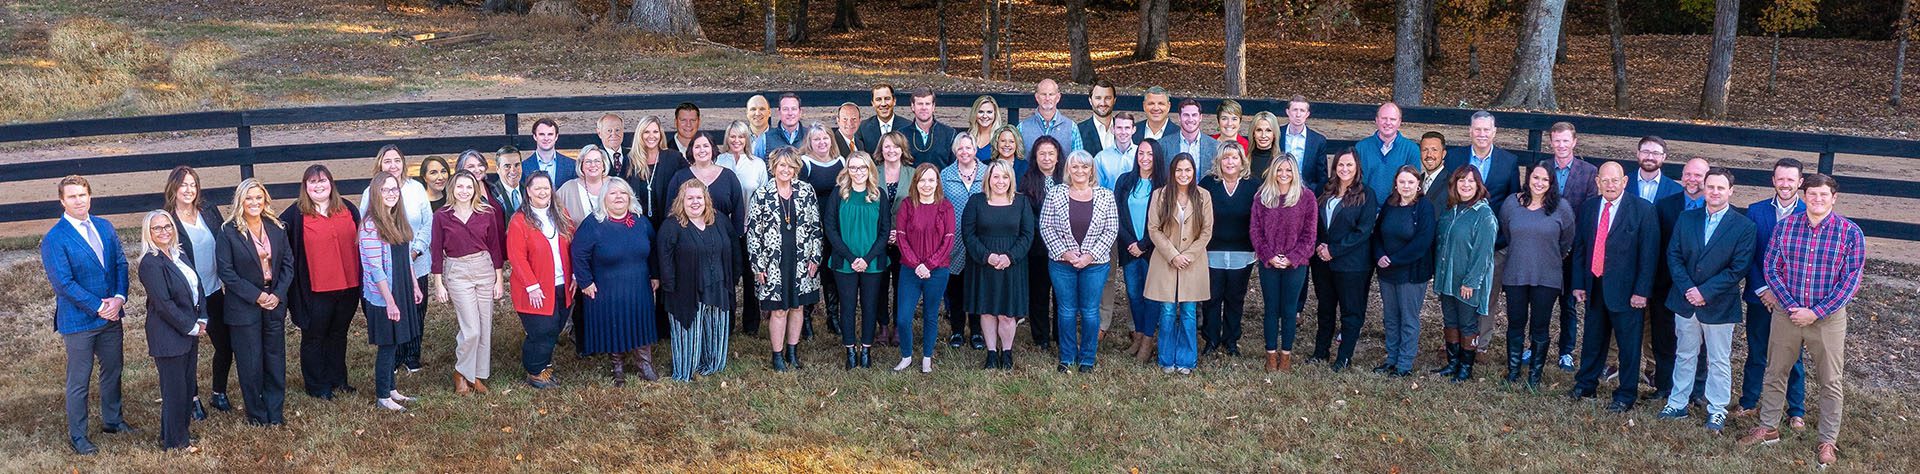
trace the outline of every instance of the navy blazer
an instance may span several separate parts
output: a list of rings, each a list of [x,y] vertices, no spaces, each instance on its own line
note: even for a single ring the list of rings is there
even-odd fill
[[[139,265],[139,275],[147,294],[146,307],[147,313],[145,326],[149,348],[149,355],[156,358],[182,356],[192,350],[197,342],[197,336],[189,335],[200,320],[206,317],[204,296],[199,294],[188,283],[187,278],[173,262],[171,258],[159,254],[150,253],[142,256]]]
[[[1658,177],[1658,183],[1655,195],[1649,202],[1657,203],[1669,197],[1684,192],[1684,186],[1663,174]],[[1626,187],[1629,194],[1646,199],[1640,195],[1640,182],[1637,169],[1628,172]]]
[[[1095,156],[1105,149],[1101,141],[1097,126],[1094,117],[1091,117],[1078,123],[1078,132],[1081,138],[1082,145],[1082,149]]]
[[[1752,263],[1754,233],[1754,223],[1744,215],[1728,210],[1716,227],[1710,239],[1704,237],[1706,209],[1686,210],[1679,218],[1665,254],[1665,262],[1673,281],[1665,305],[1680,317],[1698,317],[1702,324],[1734,324],[1745,319],[1740,296],[1740,282],[1746,275]],[[1707,304],[1698,308],[1686,300],[1686,291],[1697,287]]]
[[[1630,296],[1645,296],[1649,305],[1660,304],[1652,292],[1660,254],[1664,249],[1660,244],[1654,208],[1646,202],[1623,192],[1618,200],[1605,251],[1604,307],[1611,312],[1632,312],[1638,310],[1630,306]],[[1576,236],[1573,254],[1574,280],[1570,289],[1594,292],[1594,278],[1591,265],[1602,199],[1597,196],[1581,204],[1576,215]]]
[[[552,189],[556,191],[567,182],[577,178],[577,165],[574,159],[556,151],[554,161],[555,171],[552,177]],[[539,160],[535,153],[529,153],[521,163],[522,168],[521,185],[523,190],[527,179],[531,177],[534,172],[541,170],[538,164]]]
[[[1683,193],[1666,196],[1655,202],[1656,217],[1660,226],[1659,241],[1663,247],[1669,245],[1673,238],[1676,224],[1683,212],[1687,211],[1686,206],[1686,197]],[[1656,291],[1663,291],[1673,285],[1673,279],[1666,265],[1661,264],[1656,272],[1655,285]],[[1629,182],[1628,186],[1635,185]],[[1662,252],[1664,260],[1664,247]]]
[[[1298,174],[1303,185],[1309,189],[1316,190],[1321,189],[1327,179],[1328,174],[1325,145],[1327,140],[1325,136],[1308,126],[1306,132],[1306,142],[1303,148],[1304,155],[1301,159]],[[1276,132],[1275,145],[1278,156],[1286,154],[1285,140],[1286,134],[1284,123],[1282,129]]]
[[[267,219],[263,223],[272,253],[273,278],[270,283],[264,276],[252,240],[232,223],[222,225],[216,237],[218,241],[218,271],[226,292],[223,305],[225,323],[231,326],[242,326],[258,324],[266,317],[285,317],[288,310],[288,293],[294,279],[295,265],[287,235],[281,226]],[[256,302],[262,293],[271,293],[282,301],[271,311],[266,311]]]
[[[1744,293],[1746,302],[1757,304],[1762,303],[1755,291],[1768,285],[1764,276],[1763,260],[1768,251],[1771,239],[1778,221],[1786,216],[1780,215],[1773,201],[1773,197],[1761,201],[1753,203],[1746,208],[1745,213],[1755,226],[1755,240],[1753,254],[1753,262],[1749,267],[1749,273]],[[1805,203],[1801,200],[1796,200],[1794,208],[1788,211],[1787,215],[1805,213]]]
[[[1566,181],[1558,183],[1563,203],[1570,203],[1581,204],[1598,195],[1597,184],[1595,179],[1597,175],[1597,167],[1577,157],[1570,162]],[[1551,175],[1555,171],[1551,160],[1555,159],[1550,155],[1541,159],[1548,160],[1547,167]]]
[[[1491,152],[1489,169],[1481,170],[1485,175],[1484,182],[1489,194],[1489,202],[1497,213],[1509,196],[1522,190],[1520,182],[1516,155],[1504,149],[1493,147]],[[1471,163],[1471,147],[1467,146],[1449,147],[1445,159],[1446,167],[1449,174],[1454,170]]]
[[[1319,212],[1321,229],[1317,236],[1319,243],[1327,245],[1332,258],[1328,263],[1331,270],[1341,272],[1362,272],[1373,268],[1375,262],[1371,260],[1370,244],[1378,218],[1379,200],[1372,198],[1370,193],[1364,195],[1363,201],[1357,204],[1345,199],[1332,213]],[[1323,201],[1315,204],[1324,209],[1325,199],[1332,198],[1330,194],[1321,196]]]
[[[883,137],[878,122],[878,115],[863,119],[856,133],[856,148],[877,157],[878,153],[877,149]],[[899,132],[911,138],[914,132],[909,131],[913,126],[911,120],[897,114],[891,120],[891,131]]]
[[[88,217],[102,241],[104,262],[97,258],[78,228],[70,224],[63,216],[56,221],[40,244],[41,260],[56,297],[54,329],[61,334],[72,334],[106,327],[111,323],[97,315],[104,299],[127,295],[129,283],[128,268],[117,233],[108,221],[95,215]]]
[[[1119,227],[1115,248],[1119,256],[1119,264],[1124,265],[1129,264],[1136,260],[1150,257],[1153,253],[1154,245],[1148,236],[1136,234],[1133,229],[1131,211],[1126,204],[1126,197],[1135,186],[1140,185],[1143,179],[1150,181],[1145,185],[1152,186],[1149,178],[1142,178],[1137,169],[1125,173],[1117,178],[1113,192],[1115,198]],[[1126,248],[1137,243],[1142,252],[1137,258]]]

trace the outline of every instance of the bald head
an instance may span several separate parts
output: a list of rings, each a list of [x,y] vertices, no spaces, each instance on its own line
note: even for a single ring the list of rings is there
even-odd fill
[[[1624,191],[1625,179],[1623,167],[1617,162],[1607,161],[1599,166],[1595,179],[1598,190],[1604,199],[1611,201],[1619,198]]]
[[[1711,168],[1710,164],[1703,158],[1693,158],[1686,162],[1681,175],[1681,182],[1687,195],[1693,198],[1700,198],[1702,190],[1702,184]]]
[[[1059,88],[1056,82],[1051,79],[1043,79],[1037,83],[1035,97],[1038,106],[1038,110],[1043,117],[1051,120],[1056,111],[1060,98]]]
[[[1375,123],[1378,130],[1378,137],[1383,141],[1395,139],[1399,132],[1402,119],[1402,112],[1399,106],[1393,102],[1385,102],[1377,109]]]

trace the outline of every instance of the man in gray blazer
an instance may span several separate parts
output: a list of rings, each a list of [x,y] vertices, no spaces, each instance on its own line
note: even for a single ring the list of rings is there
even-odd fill
[[[1163,137],[1161,143],[1165,144],[1167,149],[1161,161],[1168,164],[1180,153],[1189,153],[1194,157],[1196,171],[1195,182],[1209,173],[1219,146],[1218,142],[1200,131],[1201,114],[1198,102],[1192,99],[1183,99],[1178,106],[1178,119],[1179,129],[1172,137]]]
[[[1665,303],[1672,311],[1678,340],[1671,394],[1658,418],[1679,419],[1688,417],[1687,406],[1695,379],[1696,361],[1704,349],[1708,366],[1704,395],[1708,401],[1705,428],[1717,434],[1724,428],[1731,391],[1730,355],[1734,329],[1743,319],[1740,284],[1753,260],[1754,223],[1743,214],[1730,211],[1732,174],[1723,168],[1713,168],[1704,179],[1705,207],[1686,211],[1677,220],[1664,259],[1674,281]]]

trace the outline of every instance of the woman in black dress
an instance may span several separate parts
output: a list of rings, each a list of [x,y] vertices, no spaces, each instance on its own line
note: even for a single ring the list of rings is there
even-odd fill
[[[822,232],[817,196],[810,185],[798,179],[801,164],[796,151],[787,146],[770,152],[768,160],[772,169],[773,181],[756,192],[749,209],[747,242],[761,307],[768,312],[773,371],[802,368],[796,352],[801,333],[803,308],[819,301],[821,291],[818,274],[822,256]]]
[[[651,271],[653,228],[638,206],[635,192],[623,179],[611,178],[600,206],[592,217],[584,220],[576,231],[571,249],[575,281],[581,287],[587,336],[584,345],[588,354],[611,353],[613,386],[623,386],[626,380],[625,368],[631,361],[645,381],[658,380],[651,362],[653,345],[660,339],[657,326],[653,290],[660,284]]]
[[[249,178],[236,187],[233,214],[216,239],[219,273],[227,292],[225,302],[239,380],[249,423],[256,425],[284,425],[286,297],[293,281],[293,261],[285,230],[270,210],[272,200],[263,183]]]
[[[810,185],[816,194],[816,203],[828,203],[829,196],[838,192],[838,178],[846,166],[845,157],[838,155],[833,143],[832,133],[822,124],[815,122],[805,126],[806,148],[800,156],[801,168],[798,179]],[[839,335],[843,329],[839,323],[840,301],[836,278],[821,278],[822,298],[828,331]],[[810,340],[812,336],[812,321],[810,313],[803,313],[803,338]]]
[[[962,218],[962,232],[971,271],[965,273],[968,287],[969,312],[979,314],[988,352],[982,368],[1013,370],[1012,345],[1018,323],[1027,317],[1027,259],[1036,234],[1036,220],[1025,197],[1015,192],[1013,164],[1002,160],[989,164],[986,191],[973,197]]]
[[[419,338],[422,330],[417,306],[424,301],[424,295],[412,277],[409,245],[413,237],[402,202],[403,183],[398,176],[381,171],[369,182],[369,193],[377,197],[368,200],[369,209],[359,228],[360,256],[364,305],[363,312],[367,316],[369,343],[377,346],[374,374],[378,407],[393,411],[405,411],[401,403],[415,400],[403,395],[394,388],[394,374],[397,363],[397,352],[400,345]]]

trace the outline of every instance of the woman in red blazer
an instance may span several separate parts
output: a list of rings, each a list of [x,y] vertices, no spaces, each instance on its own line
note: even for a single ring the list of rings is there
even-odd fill
[[[512,269],[510,294],[526,333],[522,348],[522,364],[528,376],[527,384],[543,390],[557,386],[552,376],[552,356],[559,332],[572,305],[571,272],[569,261],[572,226],[552,202],[553,184],[550,175],[537,171],[528,176],[524,187],[527,203],[509,222],[506,244],[507,259]]]

